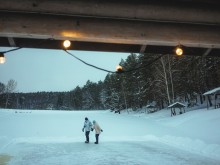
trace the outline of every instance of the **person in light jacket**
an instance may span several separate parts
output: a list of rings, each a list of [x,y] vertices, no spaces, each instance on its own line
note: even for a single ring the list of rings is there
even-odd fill
[[[84,125],[82,129],[83,133],[85,129],[85,133],[86,139],[85,143],[89,143],[89,137],[90,131],[92,128],[92,124],[86,116],[85,119]]]
[[[93,123],[92,131],[95,130],[95,136],[96,140],[95,144],[98,144],[99,142],[99,135],[102,131],[103,133],[103,131],[97,122],[94,120]]]

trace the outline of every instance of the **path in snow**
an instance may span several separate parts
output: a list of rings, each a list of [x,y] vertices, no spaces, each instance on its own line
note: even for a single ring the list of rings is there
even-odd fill
[[[219,165],[219,161],[214,160],[174,148],[158,142],[147,141],[149,142],[107,142],[96,145],[92,143],[87,144],[80,142],[71,143],[43,144],[18,143],[10,146],[6,149],[10,150],[13,157],[9,164],[10,165],[22,165],[26,164],[47,165],[82,165],[86,164],[97,165],[118,165],[122,164],[131,165],[157,165],[161,164],[168,165],[183,165],[187,164],[194,165]]]

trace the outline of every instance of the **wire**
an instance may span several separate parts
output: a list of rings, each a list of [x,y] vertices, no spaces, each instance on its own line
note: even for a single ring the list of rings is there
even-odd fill
[[[18,50],[22,48],[23,47],[20,47],[6,51],[0,53],[4,53],[3,54],[10,52]]]
[[[132,69],[125,71],[121,71],[125,73],[132,72],[138,70],[142,68],[148,67],[149,66],[158,60],[163,56],[165,55],[163,54],[153,60],[142,66]]]
[[[96,66],[88,63],[83,60],[79,58],[73,54],[69,52],[65,49],[63,49],[66,53],[70,55],[81,62],[87,65],[96,69],[104,71],[110,73],[125,73],[132,72],[138,70],[142,68],[148,67],[149,66],[161,58],[164,54],[163,54],[151,61],[145,65],[132,69],[125,71],[124,70],[120,71],[112,71],[102,68]],[[0,53],[4,53],[3,54],[18,50],[23,48],[24,47],[20,47],[6,51]]]
[[[18,50],[23,48],[25,47],[18,47],[16,48],[2,52],[0,52],[4,54],[7,53]],[[51,38],[47,38],[47,39],[37,42],[38,43],[34,45],[36,46],[37,45],[40,45],[45,42],[49,40],[54,40]]]
[[[64,49],[64,51],[73,57],[85,64],[92,67],[97,69],[100,70],[111,73],[116,73],[118,72],[112,71],[110,71],[96,66],[88,63],[84,61],[77,57],[73,54]]]
[[[125,71],[123,71],[123,70],[119,72],[120,71],[110,71],[96,66],[88,63],[77,57],[73,54],[64,49],[65,52],[70,55],[76,59],[89,66],[97,69],[100,70],[110,73],[125,73],[132,72],[138,70],[142,68],[148,67],[149,66],[161,58],[164,54],[161,55],[155,59],[151,61],[145,65],[132,69]]]

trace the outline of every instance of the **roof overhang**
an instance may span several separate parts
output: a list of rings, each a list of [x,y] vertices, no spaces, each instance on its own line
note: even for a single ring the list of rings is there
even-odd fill
[[[198,0],[194,1],[188,0],[174,0],[166,3],[162,0],[152,1],[132,1],[116,0],[103,1],[95,0],[91,1],[87,0],[65,0],[61,1],[55,0],[47,1],[25,0],[11,0],[1,2],[0,9],[0,46],[11,47],[43,48],[50,49],[62,49],[61,42],[66,39],[72,40],[72,47],[69,49],[76,50],[103,51],[118,52],[148,53],[161,54],[173,54],[174,47],[181,44],[185,48],[183,53],[187,55],[206,56],[220,56],[220,3],[216,0]]]

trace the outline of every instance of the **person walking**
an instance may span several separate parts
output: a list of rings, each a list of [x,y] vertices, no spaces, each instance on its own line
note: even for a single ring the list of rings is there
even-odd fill
[[[86,116],[85,119],[84,125],[82,129],[83,133],[85,131],[86,140],[85,143],[89,143],[89,137],[90,131],[92,127],[92,124]]]
[[[98,144],[99,142],[99,136],[102,131],[103,133],[103,131],[97,122],[94,120],[93,123],[92,132],[94,128],[95,130],[95,136],[96,140],[95,144]]]

